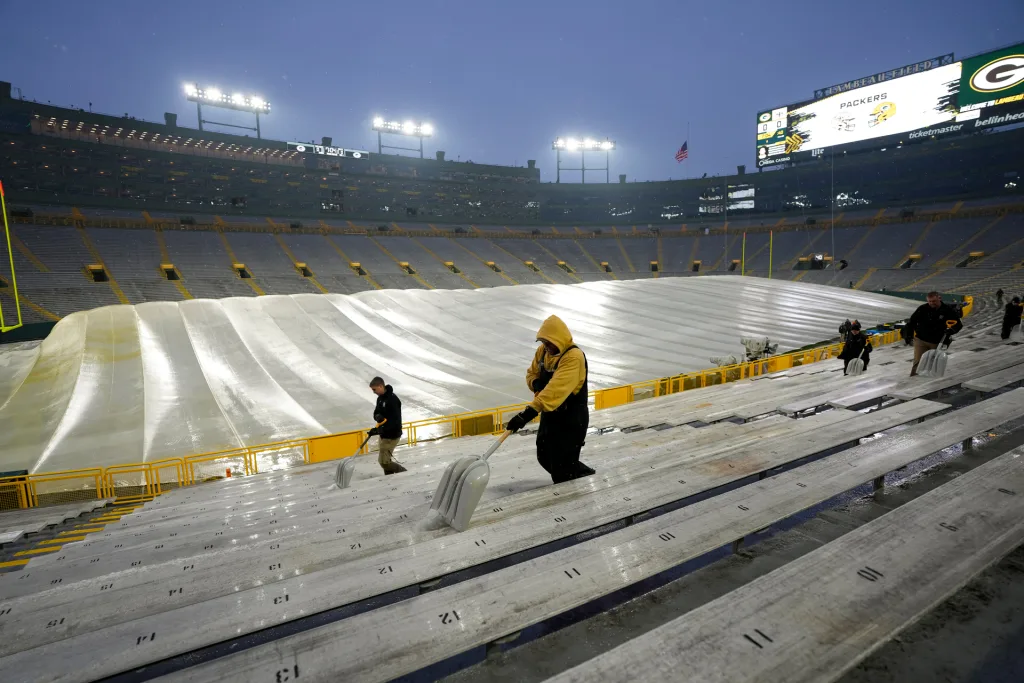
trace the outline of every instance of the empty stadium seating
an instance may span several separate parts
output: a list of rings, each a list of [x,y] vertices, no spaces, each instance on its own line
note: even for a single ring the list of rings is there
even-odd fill
[[[838,364],[813,364],[760,378],[594,412],[584,458],[599,474],[553,486],[534,462],[530,436],[514,436],[491,460],[491,481],[469,531],[461,534],[423,524],[427,504],[445,462],[486,447],[489,437],[466,438],[398,450],[408,473],[382,478],[373,456],[357,456],[354,484],[338,491],[328,463],[172,491],[139,507],[109,509],[71,526],[46,541],[14,537],[2,551],[22,568],[0,576],[0,669],[17,681],[86,681],[131,671],[139,680],[246,681],[264,677],[390,681],[483,646],[505,642],[520,632],[724,546],[753,542],[762,530],[869,482],[882,491],[887,474],[1018,419],[1024,411],[1024,389],[1006,389],[1024,380],[1024,351],[999,343],[989,325],[976,325],[952,356],[946,377],[907,379],[910,350],[900,346],[878,350],[868,375],[843,378]],[[769,671],[795,681],[809,668],[839,671],[1024,540],[1021,453],[1015,449],[936,490],[703,607],[561,675],[563,680],[665,678],[665,671],[706,671],[701,680],[759,680]],[[824,623],[802,616],[827,605],[839,627],[858,634],[836,649]],[[700,647],[679,647],[693,631],[712,628],[733,635]],[[889,631],[855,627],[878,617],[877,603],[884,600]],[[939,391],[963,386],[961,401],[936,400]],[[773,648],[800,648],[802,669]],[[0,532],[20,530],[0,519]]]

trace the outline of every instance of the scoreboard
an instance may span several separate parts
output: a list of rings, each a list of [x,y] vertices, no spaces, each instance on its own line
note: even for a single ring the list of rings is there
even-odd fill
[[[757,113],[756,162],[760,168],[820,156],[824,150],[877,139],[880,146],[948,135],[967,134],[976,129],[1024,122],[1024,43],[955,62],[946,63],[899,78],[877,81],[858,88],[837,91],[829,96],[763,111]]]
[[[288,142],[287,144],[288,150],[306,154],[311,154],[319,156],[337,157],[369,160],[369,152],[361,150],[356,150],[308,143]]]

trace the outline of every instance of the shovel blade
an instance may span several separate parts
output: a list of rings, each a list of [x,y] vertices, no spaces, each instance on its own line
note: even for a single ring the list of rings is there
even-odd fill
[[[336,471],[335,480],[336,484],[339,489],[347,488],[351,482],[355,468],[355,464],[352,458],[345,458],[338,466]]]
[[[431,502],[430,508],[443,515],[450,505],[456,493],[459,479],[464,471],[473,463],[480,460],[474,456],[464,456],[448,464],[438,484]]]
[[[480,501],[489,481],[490,471],[489,465],[484,461],[478,460],[462,473],[457,486],[456,494],[443,517],[445,521],[458,531],[463,532],[469,527],[471,519]]]
[[[863,360],[857,359],[853,359],[849,364],[847,368],[847,374],[851,376],[857,376],[862,375],[865,369]]]

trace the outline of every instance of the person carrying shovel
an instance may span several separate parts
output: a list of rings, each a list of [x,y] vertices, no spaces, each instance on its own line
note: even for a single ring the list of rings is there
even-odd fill
[[[527,385],[534,394],[534,399],[523,411],[513,417],[507,424],[508,431],[517,432],[540,414],[541,418],[536,442],[538,462],[551,476],[555,484],[594,474],[594,470],[579,460],[589,424],[588,391],[588,364],[584,352],[573,343],[571,332],[561,319],[553,315],[543,322],[537,334],[537,341],[541,342],[526,373]]]
[[[374,413],[374,420],[379,426],[375,427],[369,431],[368,436],[379,435],[379,450],[378,461],[386,476],[407,471],[402,465],[393,460],[393,453],[402,435],[401,401],[395,393],[391,385],[386,385],[383,379],[379,376],[372,379],[369,386],[377,397]]]
[[[860,321],[854,320],[850,325],[848,334],[840,354],[838,356],[839,359],[844,361],[844,375],[846,375],[852,361],[859,359],[863,364],[857,374],[866,370],[870,360],[870,354],[872,350],[872,345],[869,339],[862,333]]]

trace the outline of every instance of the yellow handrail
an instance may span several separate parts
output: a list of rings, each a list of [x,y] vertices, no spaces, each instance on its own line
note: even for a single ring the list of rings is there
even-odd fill
[[[37,486],[41,483],[87,478],[94,478],[97,498],[113,497],[117,490],[116,475],[141,474],[141,484],[122,486],[134,488],[142,487],[147,495],[159,495],[164,491],[159,471],[173,466],[179,487],[200,483],[206,478],[220,478],[220,475],[203,476],[199,468],[219,461],[231,470],[230,464],[241,459],[244,475],[259,472],[258,456],[278,452],[299,451],[305,464],[313,461],[313,442],[337,439],[339,444],[362,443],[367,433],[364,429],[325,435],[292,439],[142,463],[129,463],[110,466],[5,477],[0,478],[0,495],[6,486],[15,486],[18,497],[18,506],[23,508],[39,506]],[[830,344],[807,350],[796,351],[763,359],[638,382],[589,392],[596,411],[646,398],[657,397],[759,376],[836,357],[843,344]],[[526,402],[481,410],[410,421],[403,425],[408,446],[434,439],[500,433],[509,416],[525,407]],[[871,337],[877,346],[895,343],[902,339],[899,331],[891,330]],[[965,297],[965,316],[973,306],[973,299]],[[343,450],[341,457],[353,454]],[[326,449],[329,454],[338,450]]]

